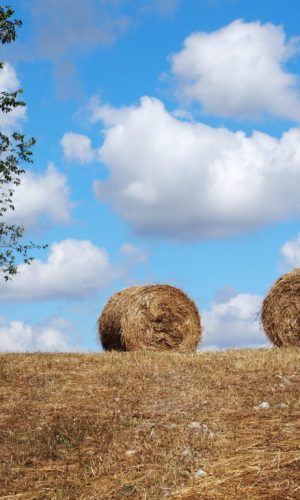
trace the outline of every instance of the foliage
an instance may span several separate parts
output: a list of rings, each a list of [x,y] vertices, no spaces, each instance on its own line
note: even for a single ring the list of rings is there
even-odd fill
[[[41,248],[41,246],[33,243],[25,244],[21,243],[24,233],[24,229],[21,225],[10,224],[5,221],[5,215],[10,211],[14,210],[13,197],[15,186],[19,186],[21,182],[21,176],[25,171],[23,167],[24,163],[32,163],[31,157],[32,153],[31,148],[36,142],[34,138],[26,140],[25,135],[18,132],[6,133],[0,132],[0,218],[2,218],[0,222],[0,271],[3,273],[5,281],[9,279],[17,272],[16,260],[18,255],[22,257],[25,263],[29,264],[33,258],[27,253],[34,248]],[[16,28],[22,25],[22,20],[11,19],[15,11],[8,6],[0,7],[0,40],[3,45],[15,41],[16,37]],[[26,106],[25,102],[19,99],[22,89],[11,92],[3,91],[0,94],[0,113],[5,114],[11,112],[16,108]],[[0,70],[4,68],[4,62],[0,62]]]

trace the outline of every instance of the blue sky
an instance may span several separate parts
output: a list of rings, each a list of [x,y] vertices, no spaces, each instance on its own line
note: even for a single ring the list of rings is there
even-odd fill
[[[1,130],[20,129],[37,139],[33,163],[15,194],[15,220],[25,225],[27,239],[49,244],[49,248],[36,254],[37,260],[29,267],[20,266],[20,273],[9,283],[0,283],[0,349],[4,351],[61,350],[102,350],[97,340],[96,321],[103,306],[112,293],[132,284],[166,282],[183,289],[197,302],[204,327],[203,350],[268,345],[258,320],[261,301],[274,281],[283,273],[300,265],[299,194],[300,168],[300,95],[299,18],[296,0],[267,2],[234,0],[113,0],[15,0],[10,3],[23,23],[17,42],[2,49],[1,59],[7,62],[0,78],[1,91],[22,87],[27,106],[23,114],[11,114],[10,119],[0,116]]]

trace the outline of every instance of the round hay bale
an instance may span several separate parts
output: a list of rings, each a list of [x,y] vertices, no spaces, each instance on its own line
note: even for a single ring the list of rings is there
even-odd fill
[[[263,326],[266,334],[273,344],[277,346],[296,346],[300,347],[300,268],[298,268],[284,275],[275,282],[263,302],[261,317]]]
[[[125,289],[113,295],[104,308],[98,320],[98,327],[99,337],[105,350],[131,351],[142,350],[187,352],[195,350],[201,336],[201,323],[199,314],[195,304],[184,292],[177,288],[167,285],[156,285],[136,286]]]

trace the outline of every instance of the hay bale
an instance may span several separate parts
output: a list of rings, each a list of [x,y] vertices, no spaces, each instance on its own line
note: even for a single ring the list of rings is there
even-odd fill
[[[296,346],[300,347],[300,267],[284,275],[275,282],[263,302],[261,317],[263,326],[266,334],[275,346]]]
[[[98,327],[99,337],[105,350],[131,351],[144,350],[189,352],[195,350],[201,336],[201,323],[199,314],[195,304],[184,292],[177,288],[163,284],[159,285],[135,286],[123,290],[113,295],[104,308],[98,320]]]

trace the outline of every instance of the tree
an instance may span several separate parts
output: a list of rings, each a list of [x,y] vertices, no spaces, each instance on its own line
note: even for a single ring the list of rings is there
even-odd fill
[[[21,180],[20,176],[25,173],[24,164],[28,163],[32,163],[32,153],[31,148],[36,142],[34,138],[26,139],[24,134],[17,132],[4,133],[0,130],[0,269],[6,281],[17,273],[17,261],[20,256],[25,263],[29,264],[33,259],[29,254],[32,249],[41,248],[45,248],[46,246],[37,245],[31,242],[23,245],[22,240],[24,233],[24,227],[19,225],[11,224],[5,222],[5,217],[9,211],[14,210],[13,198],[14,188],[20,184]],[[16,28],[22,26],[22,20],[12,19],[14,11],[10,6],[0,7],[0,40],[2,44],[7,44],[15,41],[17,35]],[[19,99],[22,93],[21,89],[11,92],[4,91],[0,92],[0,112],[5,113],[10,113],[14,108],[26,106],[25,102]],[[5,63],[0,61],[0,71],[3,70]]]

